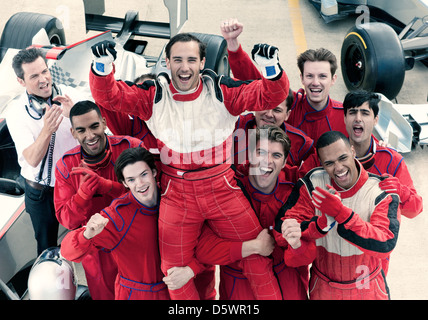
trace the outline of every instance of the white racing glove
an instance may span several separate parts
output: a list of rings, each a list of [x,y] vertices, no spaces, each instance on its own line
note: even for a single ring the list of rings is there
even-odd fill
[[[267,79],[272,79],[276,77],[281,73],[282,69],[279,64],[278,53],[278,48],[267,44],[256,44],[253,49],[251,53],[252,53],[252,58],[261,68],[263,76]]]
[[[92,68],[95,73],[101,76],[105,76],[111,73],[113,69],[112,63],[116,59],[117,53],[115,49],[115,42],[107,40],[102,41],[96,44],[91,47],[93,55],[93,61]]]

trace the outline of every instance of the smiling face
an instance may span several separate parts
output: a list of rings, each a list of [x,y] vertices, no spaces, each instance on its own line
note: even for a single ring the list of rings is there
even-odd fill
[[[284,147],[280,142],[272,141],[265,139],[257,142],[255,150],[252,155],[252,160],[250,163],[250,172],[249,179],[253,186],[260,191],[266,194],[272,192],[276,184],[279,173],[284,168],[286,161],[286,157],[284,154]]]
[[[354,185],[358,177],[358,171],[354,159],[355,155],[355,151],[353,147],[346,144],[343,140],[340,139],[328,145],[318,149],[318,154],[323,167],[329,175],[330,178],[335,181],[336,184],[344,189],[348,189]]]
[[[154,169],[152,170],[146,162],[142,161],[138,161],[127,165],[123,168],[122,172],[124,180],[122,182],[124,186],[128,188],[137,200],[142,204],[148,207],[154,207],[157,203],[158,195],[157,186],[155,178],[156,174],[156,170]]]
[[[104,132],[106,128],[106,123],[105,119],[99,116],[95,110],[92,110],[84,114],[73,116],[72,121],[72,125],[71,132],[74,138],[78,140],[79,143],[83,149],[88,155],[92,156],[96,156],[100,154],[104,151],[106,144],[106,136]]]
[[[336,80],[337,75],[332,76],[330,63],[327,61],[305,61],[303,69],[303,74],[300,75],[302,84],[304,86],[307,98],[311,106],[317,110],[321,110],[326,106],[331,87],[333,86]]]
[[[348,132],[350,143],[355,147],[357,152],[357,156],[361,157],[366,153],[370,145],[371,141],[372,132],[378,121],[378,116],[375,117],[373,110],[369,106],[369,102],[364,102],[361,106],[353,108],[348,109],[346,114],[344,118],[347,132]]]
[[[284,100],[283,102],[273,109],[269,110],[257,111],[255,113],[255,120],[258,127],[260,127],[264,125],[275,125],[280,127],[288,118],[291,111],[292,110],[288,110],[286,105],[286,101]]]
[[[201,59],[200,60],[199,45],[196,41],[180,41],[173,44],[171,48],[170,57],[166,59],[167,68],[171,71],[171,76],[174,87],[181,91],[189,91],[195,89],[199,83],[199,77],[200,71],[204,68],[205,58]]]
[[[25,87],[28,93],[29,94],[41,97],[47,99],[52,95],[52,77],[48,67],[42,57],[38,57],[37,59],[30,63],[22,63],[22,69],[24,72],[24,78],[22,79],[18,77],[18,81],[21,85]]]

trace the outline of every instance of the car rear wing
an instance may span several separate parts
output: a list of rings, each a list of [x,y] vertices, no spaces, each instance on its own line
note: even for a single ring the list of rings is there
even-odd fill
[[[124,33],[128,33],[132,35],[169,39],[179,33],[184,24],[188,20],[187,0],[164,0],[164,4],[167,8],[169,13],[169,23],[163,22],[142,21],[138,20],[138,11],[128,11],[126,15],[125,19],[103,15],[105,7],[104,0],[97,1],[89,0],[83,0],[85,9],[85,19],[87,31],[91,30],[96,31],[110,31],[113,33],[117,33],[119,38]]]
[[[379,103],[379,120],[372,133],[380,140],[387,142],[394,149],[401,153],[407,153],[412,151],[418,145],[422,147],[428,144],[428,118],[427,105],[403,104],[394,104],[386,97],[382,93],[377,93],[381,99]]]

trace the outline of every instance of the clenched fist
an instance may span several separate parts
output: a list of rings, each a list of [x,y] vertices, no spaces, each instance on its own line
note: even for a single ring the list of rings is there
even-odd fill
[[[102,232],[102,231],[109,221],[109,219],[104,217],[101,214],[97,213],[92,216],[91,217],[86,226],[86,228],[83,234],[85,238],[89,240],[90,239]]]

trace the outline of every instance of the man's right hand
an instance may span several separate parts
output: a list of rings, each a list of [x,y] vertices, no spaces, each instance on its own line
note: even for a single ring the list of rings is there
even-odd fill
[[[287,242],[293,249],[298,249],[301,245],[301,230],[300,223],[296,222],[298,221],[294,219],[285,219],[281,227],[282,234],[284,238]]]
[[[93,55],[93,63],[92,68],[95,73],[101,76],[105,76],[111,73],[113,69],[113,61],[117,58],[117,53],[115,49],[115,42],[107,40],[102,41],[96,44],[91,47]]]
[[[258,254],[264,256],[269,256],[274,249],[275,241],[273,237],[269,234],[268,229],[263,229],[258,235],[256,239],[250,240],[243,242],[242,249],[242,258],[248,257],[253,254]]]
[[[222,22],[220,27],[221,33],[223,37],[226,41],[228,50],[234,52],[238,50],[240,45],[238,40],[238,36],[242,33],[243,29],[243,24],[241,23],[236,19],[233,18]]]
[[[85,174],[80,180],[80,185],[78,190],[77,191],[77,195],[79,195],[82,199],[86,201],[90,201],[92,199],[98,188],[99,182],[99,178],[97,175],[93,175]],[[73,169],[70,174],[71,175],[75,175],[82,174],[81,172],[76,169],[73,168]]]
[[[95,213],[89,220],[87,224],[86,223],[86,228],[83,234],[85,238],[89,240],[90,239],[102,232],[102,231],[109,221],[109,219],[104,217],[100,214],[99,213]]]
[[[43,119],[44,119],[44,129],[48,135],[50,137],[53,133],[57,131],[63,119],[63,115],[62,114],[63,110],[62,109],[59,105],[54,104],[51,106],[47,106],[46,108],[46,112]]]

